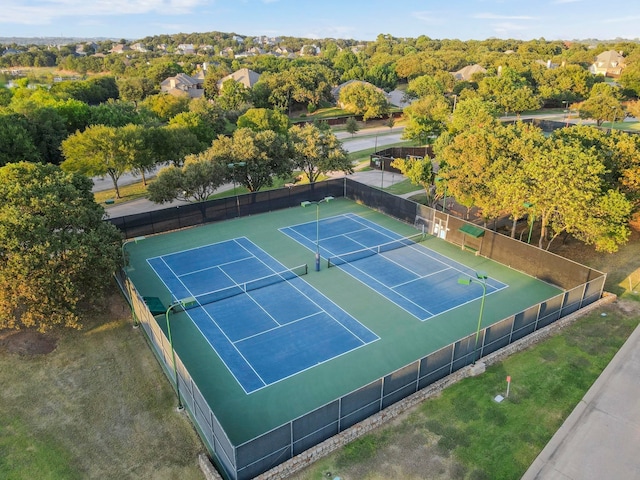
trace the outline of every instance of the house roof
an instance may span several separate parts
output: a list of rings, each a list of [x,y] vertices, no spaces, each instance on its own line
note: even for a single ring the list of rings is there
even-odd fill
[[[485,73],[488,71],[479,64],[475,64],[473,65],[469,65],[464,67],[456,72],[453,72],[454,77],[459,80],[467,81],[471,80],[472,76],[477,73]]]
[[[599,66],[603,68],[614,68],[625,62],[625,57],[618,52],[614,50],[609,50],[602,53],[596,56],[595,63]]]
[[[221,88],[225,81],[229,80],[233,80],[240,83],[244,85],[248,88],[252,88],[258,81],[261,75],[247,68],[243,68],[231,74],[224,77],[217,82],[218,88]]]
[[[183,89],[196,88],[199,84],[203,84],[201,80],[191,77],[183,73],[178,73],[176,76],[167,78],[161,83],[161,87],[176,88]]]

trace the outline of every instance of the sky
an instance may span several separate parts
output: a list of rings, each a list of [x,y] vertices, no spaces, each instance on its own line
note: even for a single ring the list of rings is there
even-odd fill
[[[640,39],[640,2],[635,0],[445,0],[154,0],[2,0],[0,11],[0,37],[64,37],[93,38],[98,37],[133,40],[152,35],[217,31],[245,36],[287,36],[307,38],[337,38],[373,41],[380,34],[390,34],[395,37],[416,37],[423,35],[436,39],[482,40],[492,38],[567,40],[594,38],[606,41],[617,38]]]

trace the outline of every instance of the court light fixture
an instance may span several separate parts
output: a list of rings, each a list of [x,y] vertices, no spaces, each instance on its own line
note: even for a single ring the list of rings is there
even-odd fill
[[[146,236],[137,236],[130,239],[125,239],[121,246],[121,250],[123,265],[123,269],[126,273],[127,269],[126,246],[130,243],[137,243],[146,239]],[[128,291],[129,301],[133,323],[133,328],[138,328],[139,324],[135,312],[132,295],[131,291]]]
[[[483,289],[483,292],[481,301],[479,317],[476,332],[475,338],[475,342],[472,365],[475,365],[478,345],[479,336],[483,315],[484,306],[486,294],[486,281],[489,277],[483,272],[476,272],[476,278],[466,277],[462,277],[458,278],[458,283],[464,285],[470,285],[473,283],[477,283],[481,285]]]
[[[181,412],[184,408],[181,399],[179,387],[179,380],[177,371],[174,346],[173,345],[169,316],[172,309],[180,306],[185,309],[197,303],[196,299],[193,297],[189,297],[173,302],[167,309],[165,314],[167,333],[171,351],[174,374],[178,403],[177,410]]]
[[[319,236],[319,207],[321,203],[326,203],[332,200],[334,200],[334,196],[327,196],[322,199],[318,201],[304,201],[300,203],[303,208],[313,205],[317,206],[316,207],[316,244],[315,263],[315,267],[316,271],[320,271],[320,259]]]

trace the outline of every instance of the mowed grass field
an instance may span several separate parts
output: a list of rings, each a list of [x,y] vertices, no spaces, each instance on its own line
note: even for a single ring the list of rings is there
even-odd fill
[[[114,284],[112,293],[99,312],[85,315],[85,328],[80,331],[60,331],[41,336],[31,332],[26,333],[0,332],[0,430],[0,479],[199,479],[203,477],[197,462],[197,454],[205,450],[185,413],[176,412],[176,397],[148,346],[141,331],[132,328],[128,306]]]

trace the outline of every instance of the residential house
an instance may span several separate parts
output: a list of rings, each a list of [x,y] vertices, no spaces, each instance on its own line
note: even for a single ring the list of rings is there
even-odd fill
[[[122,54],[126,52],[131,51],[130,47],[124,44],[115,44],[117,45],[113,45],[109,52],[112,53]]]
[[[195,52],[195,46],[192,44],[180,44],[176,47],[176,51],[177,53],[186,54],[194,54]]]
[[[220,91],[225,81],[229,80],[233,80],[237,82],[241,83],[248,88],[252,88],[258,81],[261,75],[247,68],[243,68],[231,74],[224,77],[217,82],[217,86],[219,91]]]
[[[619,77],[626,65],[624,56],[619,52],[613,50],[609,50],[597,55],[593,64],[589,68],[590,73],[597,75],[603,75],[606,77]]]
[[[312,56],[319,55],[321,51],[319,47],[314,44],[310,44],[312,45],[303,45],[299,53],[302,56]]]
[[[474,74],[479,73],[485,74],[488,71],[479,64],[475,64],[473,65],[469,65],[464,67],[456,72],[452,72],[452,74],[457,80],[462,81],[471,81]]]
[[[253,39],[253,43],[265,45],[275,45],[279,43],[280,43],[281,39],[277,37],[258,36]]]
[[[235,56],[234,54],[234,50],[230,47],[225,47],[227,48],[223,48],[220,52],[219,55],[226,58],[230,58]]]
[[[138,42],[131,45],[131,49],[142,53],[148,52],[148,50],[145,45],[139,42]]]
[[[191,98],[201,98],[204,94],[203,86],[204,84],[204,76],[197,78],[192,77],[183,73],[179,73],[174,77],[170,77],[161,82],[161,91],[167,93],[174,95],[187,95]]]
[[[237,35],[233,35],[232,38],[232,40],[238,43],[244,43],[244,41],[245,41],[243,37]]]

